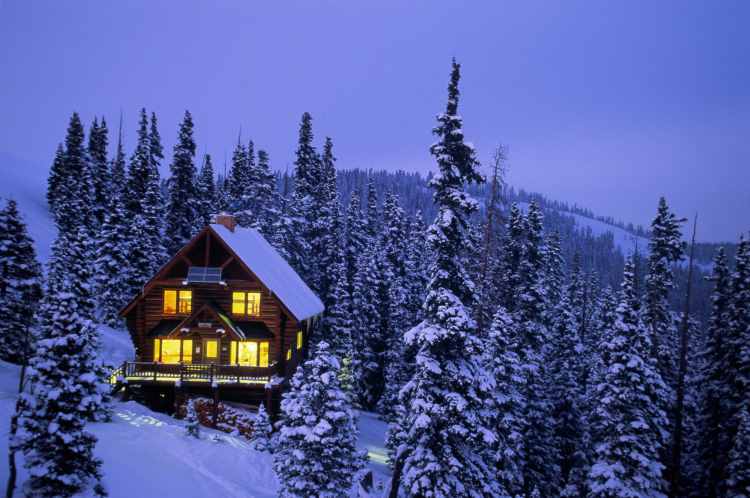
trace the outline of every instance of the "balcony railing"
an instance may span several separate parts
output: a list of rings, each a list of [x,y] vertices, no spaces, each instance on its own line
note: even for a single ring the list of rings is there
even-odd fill
[[[278,370],[276,364],[265,367],[253,367],[233,365],[199,364],[168,364],[153,362],[124,362],[111,376],[111,383],[115,384],[119,382],[175,382],[219,384],[266,384]]]

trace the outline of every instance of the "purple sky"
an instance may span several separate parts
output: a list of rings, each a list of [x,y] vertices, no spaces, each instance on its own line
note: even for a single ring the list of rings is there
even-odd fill
[[[536,2],[351,1],[121,2],[0,0],[0,153],[45,171],[74,109],[87,121],[103,113],[113,127],[123,110],[130,152],[138,108],[157,111],[166,148],[170,152],[184,108],[194,113],[199,151],[211,153],[219,167],[237,139],[238,129],[270,152],[273,166],[282,169],[292,161],[299,117],[304,110],[313,113],[316,137],[333,136],[339,166],[427,171],[434,166],[428,151],[435,114],[443,109],[451,55],[463,63],[462,106],[466,133],[486,162],[498,141],[510,146],[510,183],[634,223],[649,224],[660,194],[684,217],[700,212],[699,240],[734,240],[750,227],[750,41],[750,1]]]

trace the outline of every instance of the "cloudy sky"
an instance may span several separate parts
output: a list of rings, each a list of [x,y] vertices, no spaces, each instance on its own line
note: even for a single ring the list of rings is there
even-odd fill
[[[434,167],[428,151],[435,114],[443,109],[451,56],[463,64],[461,111],[468,139],[475,143],[485,163],[498,142],[510,149],[510,180],[512,184],[634,223],[648,224],[662,194],[682,216],[700,213],[700,240],[733,240],[750,225],[750,1],[632,1],[375,1],[132,1],[127,2],[0,0],[0,156],[42,171],[48,167],[71,113],[77,110],[88,123],[95,115],[105,115],[112,128],[123,111],[127,146],[132,149],[137,110],[144,106],[158,114],[165,145],[170,151],[184,109],[193,112],[200,152],[210,152],[220,167],[240,132],[270,152],[274,167],[282,169],[291,163],[300,113],[311,111],[317,136],[333,138],[340,166],[427,171]]]

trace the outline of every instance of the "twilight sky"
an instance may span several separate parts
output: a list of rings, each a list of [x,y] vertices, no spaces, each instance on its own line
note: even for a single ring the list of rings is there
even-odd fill
[[[486,163],[498,141],[509,145],[511,184],[594,209],[596,213],[647,225],[655,212],[658,196],[663,194],[680,215],[700,214],[699,240],[733,240],[750,226],[750,2],[742,0],[698,1],[424,1],[159,1],[131,0],[127,2],[0,0],[0,156],[7,160],[0,170],[27,163],[42,177],[74,109],[88,122],[96,115],[105,115],[113,130],[122,109],[129,155],[139,107],[156,111],[166,149],[170,152],[185,108],[194,114],[199,151],[211,153],[219,169],[236,141],[239,130],[269,152],[275,169],[291,165],[300,113],[312,112],[317,139],[332,135],[339,166],[427,171],[435,166],[428,152],[435,115],[444,107],[451,56],[463,64],[461,112],[467,138],[474,142]]]

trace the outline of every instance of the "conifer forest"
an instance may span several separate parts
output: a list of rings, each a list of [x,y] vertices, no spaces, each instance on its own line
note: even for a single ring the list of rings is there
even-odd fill
[[[696,210],[678,210],[668,195],[633,200],[650,208],[650,223],[640,225],[598,212],[511,184],[514,143],[501,141],[487,151],[471,144],[475,124],[461,112],[481,78],[482,69],[447,56],[429,83],[442,93],[431,127],[432,141],[421,144],[431,170],[358,168],[340,159],[338,137],[329,135],[328,115],[299,109],[291,157],[275,157],[253,133],[240,129],[227,152],[199,142],[201,121],[186,109],[176,129],[166,129],[159,108],[107,109],[85,120],[73,104],[48,159],[45,188],[38,198],[54,241],[42,252],[29,223],[40,223],[12,193],[3,195],[0,216],[0,414],[6,497],[133,496],[209,496],[412,498],[750,498],[750,212],[735,213],[743,228],[732,241],[709,243],[702,233],[711,222]]]

